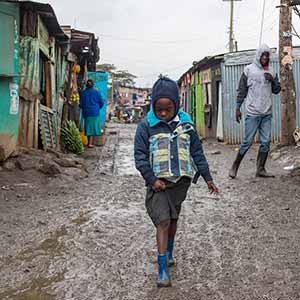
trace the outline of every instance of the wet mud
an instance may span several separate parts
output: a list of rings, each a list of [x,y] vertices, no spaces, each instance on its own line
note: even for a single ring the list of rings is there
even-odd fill
[[[300,299],[300,211],[299,207],[300,191],[300,177],[290,177],[276,161],[270,161],[268,167],[277,177],[273,179],[255,179],[256,146],[251,150],[242,164],[238,179],[230,180],[226,174],[236,153],[234,147],[207,141],[204,145],[214,178],[222,193],[217,196],[209,194],[203,181],[191,187],[183,207],[175,247],[176,267],[171,269],[172,288],[157,289],[155,283],[157,272],[156,262],[155,231],[145,211],[144,204],[145,191],[143,182],[133,167],[132,146],[135,126],[110,124],[105,147],[89,150],[84,154],[89,170],[89,177],[78,181],[65,181],[53,178],[45,183],[38,180],[17,186],[13,190],[6,188],[0,190],[0,300],[71,300],[136,299],[211,300]]]

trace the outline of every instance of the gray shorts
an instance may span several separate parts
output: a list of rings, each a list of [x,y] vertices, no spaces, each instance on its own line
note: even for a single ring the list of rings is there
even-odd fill
[[[187,192],[191,184],[191,179],[187,177],[183,177],[176,183],[167,183],[168,187],[165,191],[159,192],[154,192],[151,187],[147,187],[146,200],[146,206],[147,212],[155,226],[159,225],[163,221],[175,219],[176,221],[179,217],[180,212],[181,208],[181,205],[186,198]]]

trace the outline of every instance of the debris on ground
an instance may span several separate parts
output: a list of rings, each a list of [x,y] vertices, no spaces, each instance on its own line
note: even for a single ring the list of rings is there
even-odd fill
[[[30,149],[19,147],[9,159],[4,162],[0,163],[0,183],[1,181],[1,177],[5,177],[9,171],[9,178],[15,182],[17,182],[27,178],[28,180],[33,182],[43,174],[46,178],[55,177],[62,177],[63,180],[67,177],[71,177],[71,179],[78,180],[88,176],[87,166],[85,160],[77,155],[64,153],[50,149],[46,151],[35,149]],[[22,182],[18,184],[27,184]]]
[[[209,154],[214,155],[220,155],[223,153],[221,151],[217,150],[215,151],[213,151]]]
[[[158,291],[155,284],[157,274],[155,238],[155,230],[145,210],[145,189],[143,179],[135,173],[132,149],[135,127],[130,125],[114,124],[109,127],[106,146],[87,150],[82,156],[72,156],[54,152],[29,154],[37,157],[36,162],[47,159],[55,163],[63,173],[49,177],[25,164],[22,171],[14,162],[25,154],[18,155],[12,160],[15,172],[4,170],[0,172],[0,300],[34,299],[57,300],[142,299],[147,300],[170,299],[174,300],[257,299],[298,299],[300,289],[299,272],[299,207],[300,187],[298,178],[290,176],[283,168],[295,164],[290,162],[298,155],[296,148],[281,148],[279,160],[269,159],[267,168],[277,176],[271,179],[255,178],[258,145],[253,145],[243,162],[236,180],[228,179],[228,171],[236,155],[235,146],[204,144],[215,182],[221,190],[220,196],[210,195],[203,180],[192,186],[182,207],[175,250],[177,266],[170,270],[173,288]],[[89,169],[89,177],[74,183],[72,172],[80,172],[82,168],[69,168],[76,159],[79,166],[82,162]],[[212,156],[214,150],[221,150],[221,155]],[[109,134],[110,129],[118,134]],[[51,178],[44,184],[45,178]]]
[[[277,164],[281,166],[283,170],[287,171],[292,176],[299,176],[300,174],[299,170],[300,168],[300,146],[288,146],[274,145],[270,152],[270,156]]]

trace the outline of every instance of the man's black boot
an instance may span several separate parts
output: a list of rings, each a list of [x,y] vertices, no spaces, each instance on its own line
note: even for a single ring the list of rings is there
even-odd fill
[[[260,152],[258,153],[257,162],[257,168],[256,177],[270,178],[274,178],[275,176],[271,174],[270,174],[266,171],[265,166],[268,156],[268,152]]]
[[[245,155],[246,154],[240,154],[240,151],[239,151],[235,160],[233,164],[231,170],[230,168],[229,177],[231,177],[232,179],[236,178],[239,167],[242,160]]]

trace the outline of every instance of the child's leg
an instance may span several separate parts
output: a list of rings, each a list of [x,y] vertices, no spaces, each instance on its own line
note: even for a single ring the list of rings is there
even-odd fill
[[[171,239],[175,240],[174,239],[176,234],[177,228],[177,224],[178,220],[176,219],[172,219],[170,222],[169,230],[168,234],[168,238]]]
[[[170,215],[169,196],[165,191],[156,193],[149,186],[147,190],[146,201],[146,205],[147,211],[153,222],[156,227],[156,235],[158,254],[157,260],[158,262],[158,268],[159,274],[157,282],[157,287],[167,287],[171,285],[168,269],[168,263],[167,248],[169,231],[170,223]]]
[[[164,220],[166,221],[162,221],[158,226],[157,224],[157,235],[156,233],[157,243],[158,253],[161,255],[166,253],[167,248],[168,240],[170,225],[170,220]]]
[[[169,263],[169,266],[171,266],[175,265],[175,261],[173,257],[174,242],[177,229],[177,219],[172,219],[170,223],[170,225],[168,235],[167,251]]]
[[[158,259],[158,264],[159,274],[157,282],[157,286],[160,287],[167,287],[171,286],[171,282],[169,277],[168,266],[167,246],[168,240],[168,235],[170,224],[170,220],[160,222],[157,226],[157,237]]]
[[[188,178],[184,177],[182,179],[175,184],[174,188],[167,191],[169,195],[169,199],[170,199],[169,203],[171,214],[171,218],[168,235],[168,239],[167,250],[169,266],[171,266],[175,265],[175,261],[173,257],[174,242],[177,229],[177,224],[178,220],[181,210],[181,206],[186,197],[188,189],[189,189],[191,182],[192,181]]]

